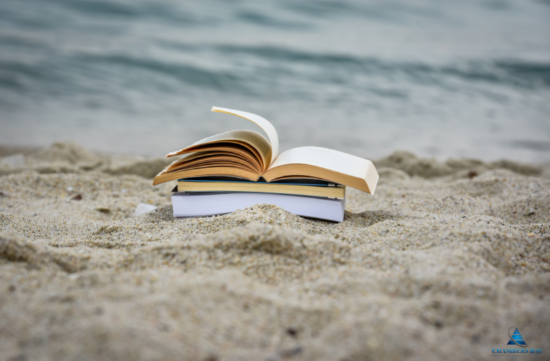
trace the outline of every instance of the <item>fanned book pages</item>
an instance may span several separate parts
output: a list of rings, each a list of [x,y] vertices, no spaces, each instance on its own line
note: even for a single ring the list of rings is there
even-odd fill
[[[235,177],[257,182],[261,178],[268,182],[292,179],[305,179],[322,180],[348,186],[374,195],[379,176],[372,161],[338,151],[320,147],[308,146],[294,148],[279,154],[279,142],[276,130],[269,121],[255,114],[225,108],[213,107],[212,111],[235,115],[250,120],[262,128],[267,135],[268,139],[256,132],[247,130],[235,130],[222,133],[201,140],[187,147],[168,154],[167,157],[183,156],[168,166],[154,178],[153,185],[179,179],[216,176]]]

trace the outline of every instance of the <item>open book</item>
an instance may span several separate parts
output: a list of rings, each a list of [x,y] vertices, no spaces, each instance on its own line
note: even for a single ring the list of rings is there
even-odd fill
[[[379,176],[372,162],[368,160],[341,152],[325,148],[310,146],[294,148],[279,154],[279,144],[277,132],[269,121],[257,115],[247,112],[217,107],[213,107],[212,111],[235,115],[251,121],[260,126],[267,135],[269,140],[257,132],[246,130],[235,130],[222,133],[206,138],[180,150],[168,154],[167,157],[185,155],[168,166],[154,178],[153,185],[183,178],[190,178],[216,176],[236,177],[256,182],[262,177],[268,182],[290,179],[317,179],[346,185],[374,195]]]

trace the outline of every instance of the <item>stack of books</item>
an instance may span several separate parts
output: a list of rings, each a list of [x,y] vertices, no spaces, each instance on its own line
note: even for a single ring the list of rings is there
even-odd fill
[[[250,120],[262,128],[267,135],[268,139],[256,132],[245,130],[229,131],[206,138],[180,150],[168,154],[167,157],[184,155],[165,168],[154,178],[153,185],[178,180],[172,196],[174,217],[196,217],[225,214],[261,203],[273,204],[297,215],[339,222],[343,221],[345,204],[345,185],[374,195],[379,176],[374,166],[369,160],[326,148],[308,146],[291,149],[279,154],[279,145],[277,132],[270,122],[256,114],[224,108],[212,107],[213,111],[231,114]]]
[[[179,179],[172,198],[175,217],[193,217],[227,213],[261,203],[274,204],[297,215],[342,222],[345,208],[345,187],[324,181],[299,179],[274,182],[270,183],[263,181],[254,182],[229,178],[201,178]]]

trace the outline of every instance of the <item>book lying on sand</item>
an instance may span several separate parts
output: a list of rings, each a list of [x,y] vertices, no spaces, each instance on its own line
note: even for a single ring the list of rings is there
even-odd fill
[[[204,177],[202,178],[179,179],[177,185],[178,192],[192,193],[221,192],[269,193],[310,196],[343,199],[345,198],[345,186],[324,181],[312,180],[289,180],[270,183],[260,181],[256,182],[232,178],[216,177]]]
[[[265,193],[178,193],[173,193],[172,198],[174,217],[198,217],[216,215],[229,213],[255,205],[264,203],[276,205],[287,211],[297,215],[339,222],[343,221],[344,215],[345,199],[336,199],[290,195]]]
[[[213,107],[212,111],[235,115],[251,121],[260,126],[267,135],[269,140],[257,132],[246,130],[235,130],[222,133],[206,138],[180,150],[168,154],[167,157],[185,155],[168,166],[154,178],[153,185],[179,179],[214,176],[235,177],[256,182],[262,178],[268,182],[290,179],[316,179],[349,186],[373,195],[379,178],[374,165],[369,160],[334,150],[319,147],[309,146],[294,148],[279,154],[279,142],[276,130],[269,121],[255,114],[225,108]]]

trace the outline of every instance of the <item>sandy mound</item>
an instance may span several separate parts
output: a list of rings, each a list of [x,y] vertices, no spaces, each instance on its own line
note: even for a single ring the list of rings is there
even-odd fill
[[[424,178],[439,177],[458,173],[464,176],[474,177],[488,170],[495,169],[507,169],[523,175],[530,175],[539,176],[543,175],[548,178],[550,174],[547,167],[543,167],[539,165],[524,164],[507,160],[502,160],[488,163],[474,159],[450,159],[445,162],[441,162],[434,159],[420,158],[412,153],[405,151],[397,151],[389,156],[375,162],[377,167],[384,167],[402,170],[411,176],[419,176]]]
[[[106,172],[120,160],[100,156],[101,165],[87,170],[81,167],[84,162],[65,160],[74,172],[40,173],[33,165],[0,177],[0,287],[0,350],[4,359],[237,360],[389,360],[493,359],[491,349],[507,347],[509,327],[518,327],[530,348],[543,348],[550,340],[550,183],[544,167],[501,162],[501,166],[474,161],[450,171],[452,161],[439,164],[412,156],[393,163],[386,159],[379,164],[382,179],[374,197],[349,188],[345,221],[339,224],[301,218],[270,205],[259,205],[218,217],[173,220],[168,185],[152,188],[149,180],[137,175]],[[138,203],[155,204],[159,209],[140,217],[131,217]],[[424,164],[434,165],[428,172]]]
[[[106,156],[93,153],[72,142],[57,142],[43,149],[33,150],[10,147],[0,147],[0,176],[29,171],[45,174],[58,173],[79,173],[89,171],[97,171],[115,175],[137,175],[146,178],[152,178],[156,175],[167,165],[174,161],[163,157],[151,158],[145,158],[137,156]],[[1,160],[18,157],[17,165],[9,164],[14,162],[10,160],[5,162]]]

